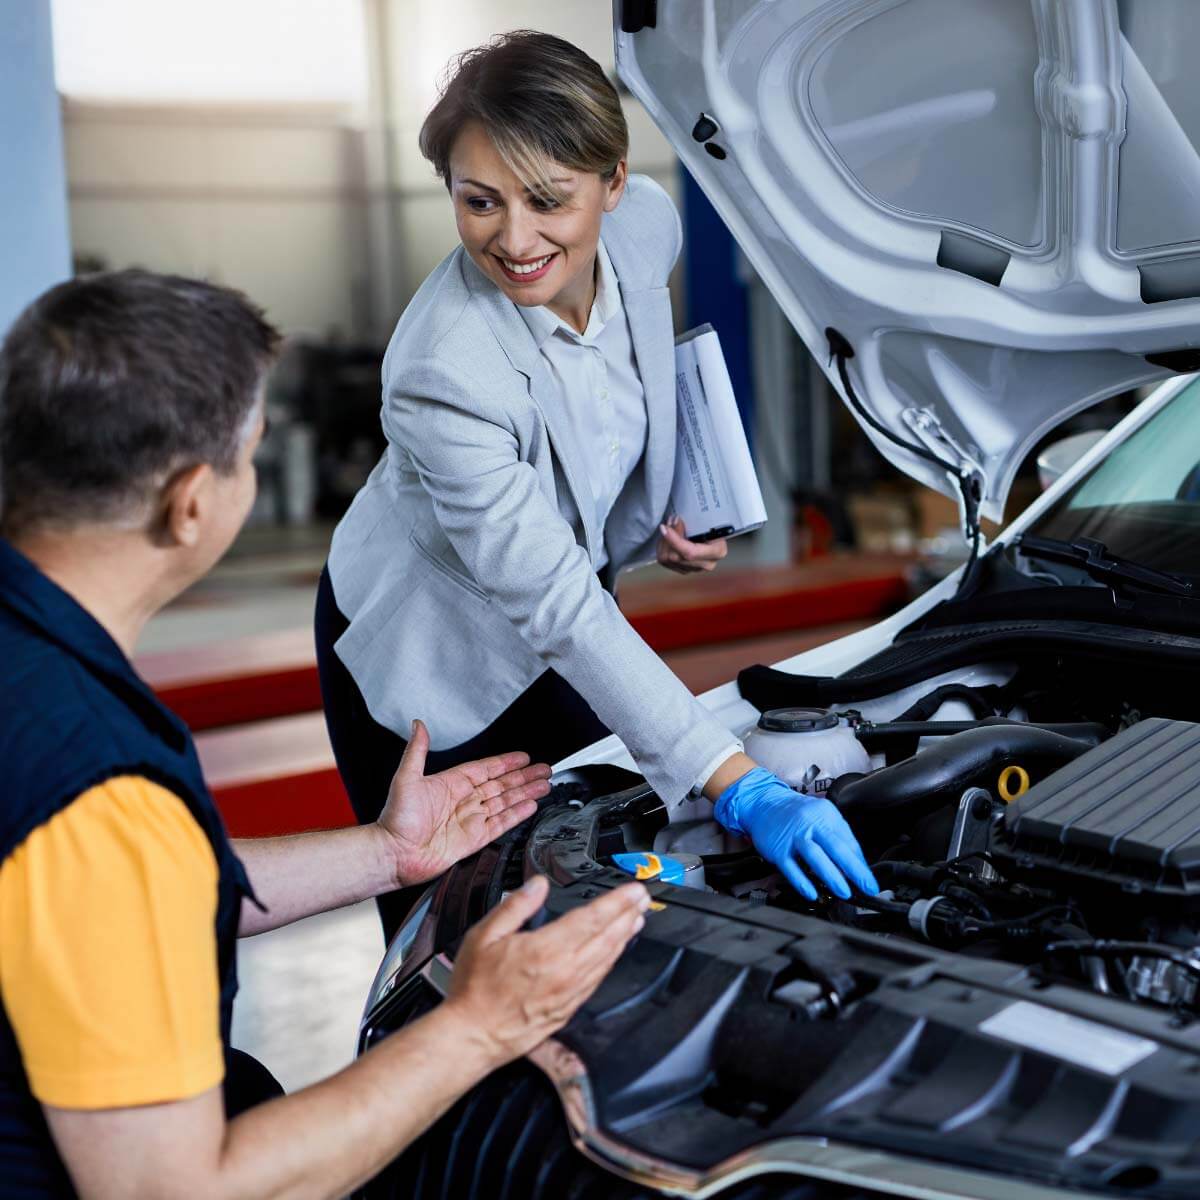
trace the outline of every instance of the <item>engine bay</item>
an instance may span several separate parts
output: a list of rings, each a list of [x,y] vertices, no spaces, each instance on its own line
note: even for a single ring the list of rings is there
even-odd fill
[[[630,878],[621,856],[674,860],[683,870],[651,876],[647,925],[594,996],[559,1037],[573,1065],[557,1086],[576,1141],[611,1165],[633,1154],[638,1171],[660,1172],[674,1194],[714,1195],[720,1181],[780,1164],[906,1196],[916,1158],[925,1194],[991,1200],[1092,1194],[1190,1200],[1200,1193],[1200,809],[1200,712],[1188,686],[1200,640],[1155,668],[1094,670],[1068,648],[1008,642],[1010,655],[931,663],[906,633],[876,658],[835,679],[771,679],[776,696],[794,709],[775,724],[843,742],[832,770],[798,752],[793,774],[838,805],[858,835],[883,891],[879,898],[803,900],[753,848],[707,819],[669,822],[666,806],[640,775],[605,762],[558,773],[538,815],[448,874],[426,898],[396,942],[362,1029],[363,1048],[429,1009],[463,933],[533,871],[552,879],[546,914],[551,920]],[[984,625],[960,651],[968,655],[997,631]],[[586,1076],[588,1103],[580,1110],[570,1098]],[[834,715],[795,714],[818,701]]]
[[[937,758],[934,771],[910,769],[891,791],[890,768],[876,774],[864,805],[861,782],[841,789],[843,811],[867,840],[896,834],[896,818],[887,801],[903,790],[916,823],[876,859],[876,874],[890,895],[856,902],[851,913],[830,915],[865,928],[911,933],[936,946],[1030,966],[1042,977],[1072,981],[1105,995],[1168,1007],[1186,1022],[1194,1018],[1200,967],[1200,908],[1200,853],[1200,725],[1152,717],[1096,743],[1040,727],[987,725],[948,738],[926,755]],[[909,777],[937,781],[957,770],[974,775],[958,801]],[[882,830],[871,819],[879,812],[887,814]]]
[[[1058,703],[1045,673],[1007,664],[975,665],[871,700],[829,710],[797,709],[768,711],[759,725],[801,728],[795,721],[833,720],[863,748],[866,770],[830,775],[816,759],[830,744],[801,731],[793,735],[791,781],[835,802],[857,835],[882,889],[880,896],[806,902],[747,844],[723,834],[711,821],[669,826],[655,801],[621,812],[619,823],[602,822],[596,861],[606,865],[638,852],[683,865],[690,886],[822,918],[830,923],[1025,967],[1035,978],[1068,984],[1126,1001],[1168,1009],[1180,1024],[1200,1017],[1200,724],[1142,713],[1137,706],[1094,690],[1086,702]],[[827,997],[824,1002],[844,1005],[853,996]]]

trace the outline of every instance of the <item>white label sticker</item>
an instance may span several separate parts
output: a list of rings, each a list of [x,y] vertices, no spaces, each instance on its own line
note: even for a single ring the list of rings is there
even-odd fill
[[[1158,1043],[1030,1002],[1020,1001],[1011,1004],[979,1025],[980,1032],[1031,1049],[1043,1052],[1110,1076],[1119,1075],[1157,1050]]]

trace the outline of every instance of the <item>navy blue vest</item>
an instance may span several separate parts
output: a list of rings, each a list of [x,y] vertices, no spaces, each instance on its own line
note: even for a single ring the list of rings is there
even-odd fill
[[[242,897],[252,894],[244,869],[231,848],[219,815],[205,785],[190,734],[185,725],[159,702],[106,631],[75,601],[4,540],[0,539],[0,864],[34,831],[91,787],[122,774],[150,778],[181,798],[210,840],[220,869],[216,930],[221,989],[220,1030],[228,1058],[232,1003],[237,990],[236,935]],[[74,1195],[38,1105],[31,1093],[8,1016],[0,1006],[0,1198]]]

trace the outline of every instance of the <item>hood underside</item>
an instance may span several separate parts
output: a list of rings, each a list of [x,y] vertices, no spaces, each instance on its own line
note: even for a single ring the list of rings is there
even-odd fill
[[[866,411],[854,414],[882,453],[921,482],[953,496],[964,474],[981,481],[984,516],[999,520],[1017,467],[1039,439],[1068,417],[1109,396],[1200,365],[1200,74],[1200,6],[1189,0],[817,0],[615,0],[617,71],[668,137],[841,395],[846,392],[830,353],[830,328],[850,345],[849,378]]]

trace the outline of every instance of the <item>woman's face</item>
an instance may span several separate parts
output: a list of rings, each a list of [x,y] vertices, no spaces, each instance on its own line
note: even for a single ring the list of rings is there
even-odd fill
[[[469,122],[456,139],[450,156],[451,190],[459,236],[473,261],[509,299],[522,306],[546,305],[561,315],[573,310],[590,307],[596,254],[603,213],[614,210],[623,192],[626,178],[625,162],[620,163],[612,180],[605,181],[600,175],[557,166],[551,175],[567,199],[559,206],[531,194],[504,161],[479,122]]]

